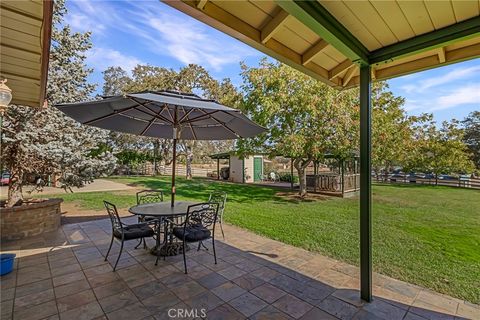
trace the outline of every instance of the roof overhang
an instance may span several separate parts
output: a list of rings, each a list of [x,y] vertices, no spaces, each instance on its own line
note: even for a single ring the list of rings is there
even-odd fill
[[[225,159],[230,159],[231,155],[235,154],[232,152],[223,152],[225,153],[220,153],[208,155],[212,159],[218,159],[216,160]]]
[[[218,0],[206,1],[164,0],[165,3],[311,76],[339,89],[348,88],[359,84],[359,65],[372,65],[372,79],[382,80],[479,57],[480,53],[480,10],[478,1],[460,1],[456,0],[444,1],[332,1],[326,0],[312,1],[264,0],[227,1]]]
[[[38,107],[44,104],[48,70],[48,66],[52,23],[53,1],[49,0],[36,0],[28,1],[2,0],[0,4],[1,11],[0,28],[1,35],[0,50],[1,54],[0,67],[0,77],[8,79],[7,84],[12,91],[12,104],[17,104]]]

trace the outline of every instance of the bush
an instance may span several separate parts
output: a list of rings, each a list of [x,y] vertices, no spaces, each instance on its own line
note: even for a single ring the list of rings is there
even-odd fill
[[[284,172],[280,172],[276,174],[278,175],[280,181],[285,182],[291,182],[292,180],[292,175],[290,173]],[[293,181],[294,183],[298,183],[298,180],[299,182],[298,176],[293,175]]]

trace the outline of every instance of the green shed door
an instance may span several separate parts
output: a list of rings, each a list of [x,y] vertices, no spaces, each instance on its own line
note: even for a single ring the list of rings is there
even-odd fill
[[[263,159],[260,157],[254,157],[254,182],[260,181],[262,180],[263,170]]]

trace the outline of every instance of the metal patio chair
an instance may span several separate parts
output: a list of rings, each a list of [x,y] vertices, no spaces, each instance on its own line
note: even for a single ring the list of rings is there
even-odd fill
[[[224,241],[225,239],[223,227],[223,217],[227,199],[227,193],[222,191],[215,191],[210,194],[208,202],[218,203],[219,204],[218,215],[218,221],[217,221],[220,225],[222,235]]]
[[[136,193],[136,197],[137,205],[151,203],[163,202],[164,198],[163,191],[151,189],[146,189],[148,190],[143,190]],[[147,216],[138,216],[138,223],[155,223],[155,228],[158,227],[156,223],[156,218]],[[143,242],[144,248],[146,248],[146,244],[145,239],[141,239],[136,248]]]
[[[121,241],[120,251],[112,271],[115,271],[123,250],[124,242],[130,240],[142,239],[154,236],[154,230],[147,223],[131,224],[129,225],[122,222],[118,214],[116,206],[110,202],[104,201],[104,204],[112,224],[112,236],[108,251],[105,257],[105,261],[107,261],[114,239]]]
[[[215,227],[219,210],[219,203],[208,202],[206,203],[201,203],[189,206],[185,218],[181,224],[176,224],[173,220],[169,221],[174,225],[173,230],[173,235],[182,242],[182,249],[185,272],[187,275],[186,251],[187,243],[193,243],[197,242],[201,243],[209,239],[212,239],[213,252],[215,264],[217,264],[217,261],[215,247]]]

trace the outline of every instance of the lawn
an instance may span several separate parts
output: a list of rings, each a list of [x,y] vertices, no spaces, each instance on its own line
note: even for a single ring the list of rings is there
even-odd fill
[[[377,272],[475,303],[480,303],[480,192],[474,190],[427,186],[409,186],[375,185],[373,189],[373,267]],[[177,179],[177,199],[206,200],[211,190],[225,190],[228,194],[228,199],[225,220],[259,234],[357,265],[359,261],[359,212],[358,199],[329,198],[325,200],[298,201],[291,197],[279,196],[277,190],[266,187],[223,183],[199,179],[191,181]],[[130,206],[135,202],[133,194],[124,192],[98,192],[59,195],[69,202],[73,201],[83,208],[102,210],[102,200],[112,201],[122,208]],[[114,181],[154,188],[169,190],[169,178],[137,177],[133,178],[118,178]]]

